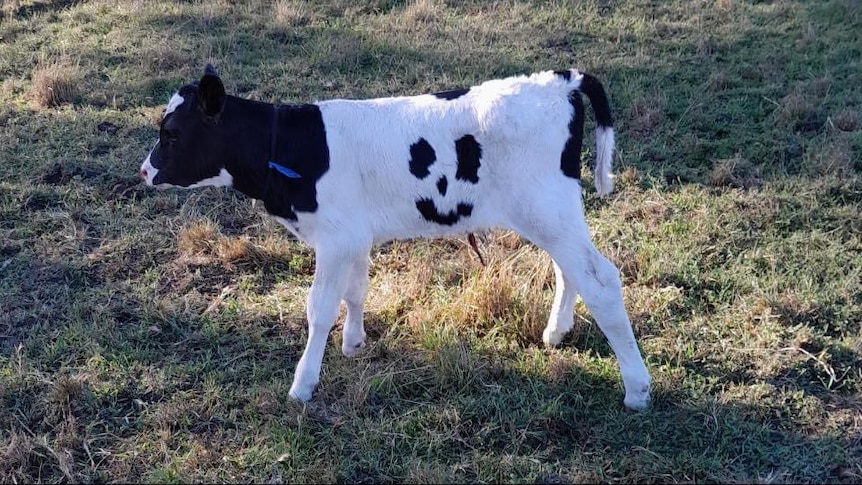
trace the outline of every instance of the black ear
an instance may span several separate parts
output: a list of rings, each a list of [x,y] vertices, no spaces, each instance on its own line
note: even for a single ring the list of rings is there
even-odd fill
[[[198,103],[205,115],[212,117],[216,117],[221,113],[224,103],[226,95],[224,85],[213,67],[208,63],[204,75],[200,80],[198,88]]]

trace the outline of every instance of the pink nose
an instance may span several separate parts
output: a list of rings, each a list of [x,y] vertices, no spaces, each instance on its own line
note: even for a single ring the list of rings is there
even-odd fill
[[[146,179],[148,174],[146,169],[142,169],[141,168],[140,173],[142,177],[142,178]]]

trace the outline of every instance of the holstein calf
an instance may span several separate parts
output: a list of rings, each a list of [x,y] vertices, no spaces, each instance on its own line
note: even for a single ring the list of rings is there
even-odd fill
[[[368,286],[369,255],[372,245],[396,239],[457,235],[499,227],[512,229],[548,252],[554,261],[556,285],[553,307],[542,337],[546,345],[557,345],[573,326],[573,306],[579,293],[613,349],[620,366],[627,408],[642,409],[649,404],[650,377],[639,351],[623,302],[618,269],[593,246],[583,212],[580,161],[585,113],[581,93],[588,97],[597,118],[595,184],[600,196],[612,192],[611,170],[614,135],[609,105],[603,86],[596,78],[576,70],[551,71],[491,81],[470,88],[424,95],[363,100],[332,100],[300,105],[275,105],[228,96],[218,74],[209,64],[199,82],[183,86],[169,101],[160,126],[159,139],[139,170],[148,185],[163,187],[229,186],[263,202],[267,211],[315,251],[316,267],[307,307],[309,337],[289,392],[293,398],[309,401],[318,382],[326,343],[343,299],[348,310],[343,328],[342,354],[352,357],[365,343],[363,304]]]

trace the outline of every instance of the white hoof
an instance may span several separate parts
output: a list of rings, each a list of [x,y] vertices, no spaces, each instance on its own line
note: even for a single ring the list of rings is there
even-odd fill
[[[548,328],[545,328],[543,335],[543,341],[546,346],[551,347],[555,347],[559,345],[562,341],[566,333],[557,331],[552,331]]]
[[[289,393],[290,397],[296,400],[303,402],[309,402],[311,399],[316,385],[306,386],[299,386],[295,384],[290,387]]]
[[[360,324],[352,327],[347,327],[347,330],[343,333],[342,352],[345,357],[353,357],[358,354],[360,350],[366,346],[366,334]]]
[[[624,401],[624,405],[629,409],[633,411],[642,411],[649,407],[651,401],[649,385],[646,385],[634,392],[627,392]]]
[[[356,356],[366,345],[364,337],[360,342],[355,344],[351,344],[346,341],[342,343],[342,352],[344,356],[350,358]]]

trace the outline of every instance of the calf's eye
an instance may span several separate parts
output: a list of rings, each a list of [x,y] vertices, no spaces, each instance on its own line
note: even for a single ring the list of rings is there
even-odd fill
[[[164,130],[162,134],[164,140],[168,142],[175,142],[177,141],[179,137],[179,133],[177,131],[171,130]]]

